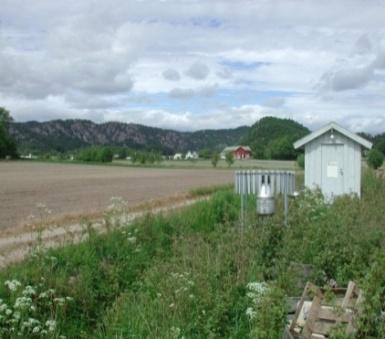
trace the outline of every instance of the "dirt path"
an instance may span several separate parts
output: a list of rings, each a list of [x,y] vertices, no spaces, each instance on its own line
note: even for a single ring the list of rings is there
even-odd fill
[[[233,181],[233,171],[206,169],[161,169],[82,165],[40,163],[17,161],[19,162],[0,162],[0,229],[7,230],[25,224],[39,222],[41,211],[37,208],[37,204],[44,204],[51,212],[52,218],[76,217],[81,214],[97,214],[109,205],[111,197],[122,197],[131,206],[147,201],[185,192],[194,187],[228,183]]]
[[[23,227],[10,230],[0,236],[0,269],[21,260],[31,253],[31,250],[38,245],[45,248],[57,247],[69,243],[76,243],[85,240],[87,236],[86,228],[91,226],[93,230],[101,233],[107,230],[106,218],[98,218],[100,219],[90,220],[85,224],[78,222],[68,224],[54,225],[47,225],[31,229]],[[144,205],[136,207],[134,212],[129,210],[122,212],[117,211],[107,219],[112,224],[108,227],[114,227],[114,225],[127,224],[131,223],[136,219],[141,217],[149,213],[155,214],[185,207],[203,199],[207,199],[206,197],[196,198],[189,198],[184,195],[180,195],[167,199],[159,200],[148,206]]]

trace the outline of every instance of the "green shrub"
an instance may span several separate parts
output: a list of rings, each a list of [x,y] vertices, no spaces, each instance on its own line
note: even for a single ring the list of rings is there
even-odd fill
[[[228,166],[229,168],[234,162],[234,157],[233,152],[227,152],[225,156],[226,164],[227,162]]]
[[[220,156],[218,152],[214,152],[211,157],[211,162],[214,168],[215,167],[216,167],[220,159]]]
[[[375,149],[372,149],[368,152],[367,161],[368,164],[371,168],[376,169],[382,166],[384,160],[384,156],[379,150]]]
[[[76,157],[77,160],[88,162],[112,162],[113,158],[113,152],[111,148],[107,147],[106,147],[92,146],[94,147],[85,148],[79,151]]]
[[[297,158],[297,162],[298,166],[302,169],[304,169],[305,165],[305,159],[304,154],[299,154]]]

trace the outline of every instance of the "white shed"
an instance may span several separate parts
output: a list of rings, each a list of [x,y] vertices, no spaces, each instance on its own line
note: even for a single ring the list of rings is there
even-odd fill
[[[371,143],[363,138],[347,130],[334,122],[332,122],[316,131],[295,142],[294,145],[295,150],[304,146],[305,150],[305,186],[311,189],[320,188],[322,192],[327,199],[331,199],[335,196],[346,194],[357,194],[359,197],[361,193],[361,155],[363,147],[369,149],[373,146]]]

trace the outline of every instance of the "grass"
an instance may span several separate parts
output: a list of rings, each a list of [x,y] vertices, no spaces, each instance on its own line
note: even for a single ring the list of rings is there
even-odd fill
[[[277,160],[266,160],[248,159],[246,160],[235,160],[233,165],[229,167],[225,160],[220,160],[217,165],[216,169],[262,169],[291,170],[295,170],[297,166],[295,161]],[[198,159],[200,160],[165,160],[159,163],[151,165],[133,164],[127,160],[117,160],[113,161],[114,164],[118,164],[130,166],[143,167],[141,166],[150,167],[173,168],[206,169],[213,168],[211,160]]]
[[[133,164],[131,161],[125,160],[115,160],[111,163],[89,162],[64,160],[34,159],[32,160],[22,159],[17,161],[43,162],[46,163],[73,164],[97,165],[102,166],[109,166],[149,168],[163,168],[186,169],[213,169],[211,170],[219,169],[223,170],[246,169],[258,169],[281,170],[294,170],[298,169],[297,165],[295,161],[277,160],[259,160],[255,159],[243,160],[236,160],[230,168],[224,160],[219,161],[216,168],[212,167],[211,160],[204,160],[202,159],[193,161],[189,160],[165,160],[159,163],[149,164],[141,164],[137,163]]]
[[[188,195],[193,198],[210,195],[222,191],[229,191],[234,189],[234,184],[226,184],[222,185],[217,185],[205,186],[194,188],[189,191]]]
[[[277,213],[272,217],[265,219],[255,217],[255,198],[248,199],[248,213],[244,229],[239,224],[239,197],[226,190],[218,190],[209,201],[202,201],[178,211],[164,215],[148,216],[134,224],[112,228],[105,234],[97,235],[90,224],[83,225],[88,238],[85,242],[43,252],[37,248],[29,259],[0,272],[0,297],[11,313],[0,319],[0,337],[9,338],[17,337],[34,338],[33,329],[22,325],[31,318],[39,322],[41,337],[56,338],[63,334],[68,338],[256,338],[280,338],[286,317],[286,296],[300,295],[304,279],[309,279],[322,287],[332,279],[344,287],[350,279],[356,281],[366,294],[363,310],[357,322],[357,338],[384,338],[385,328],[381,313],[385,308],[385,222],[384,218],[385,182],[369,171],[364,175],[362,200],[352,197],[340,197],[332,204],[325,204],[320,194],[307,192],[291,203],[288,228],[283,226],[282,201],[278,199]],[[305,276],[303,269],[306,265],[310,273]],[[22,284],[13,291],[9,288],[17,285]],[[23,306],[18,298],[25,298]],[[7,332],[13,327],[16,332]],[[27,284],[34,290],[26,289]]]

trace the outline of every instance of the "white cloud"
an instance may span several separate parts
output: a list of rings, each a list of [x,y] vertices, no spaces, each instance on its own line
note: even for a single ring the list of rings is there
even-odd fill
[[[340,120],[356,130],[362,120],[362,127],[373,131],[378,129],[383,118],[385,54],[385,31],[383,27],[384,4],[378,0],[304,1],[238,1],[222,0],[208,1],[150,0],[74,1],[57,2],[49,0],[29,2],[18,0],[0,0],[0,105],[7,105],[17,120],[77,117],[102,121],[114,118],[129,121],[192,129],[208,126],[217,128],[249,123],[263,115],[291,116],[312,126],[331,120]],[[174,98],[189,99],[183,111],[168,109],[179,102]],[[211,97],[198,113],[196,102],[206,95]],[[245,91],[245,103],[239,102],[239,93]],[[258,93],[274,93],[272,100]],[[131,108],[133,104],[141,105],[135,112]],[[163,95],[166,99],[157,101],[158,95]]]
[[[210,71],[207,65],[201,62],[195,62],[186,70],[185,74],[190,77],[197,80],[202,80],[206,79]]]
[[[215,85],[209,86],[204,86],[196,88],[176,88],[172,89],[169,93],[170,97],[176,98],[179,99],[185,99],[190,98],[196,96],[206,96],[206,97],[214,95],[218,87],[216,84]]]
[[[178,81],[180,80],[180,76],[179,72],[173,69],[169,68],[165,70],[162,73],[163,78],[164,78],[171,81]]]

